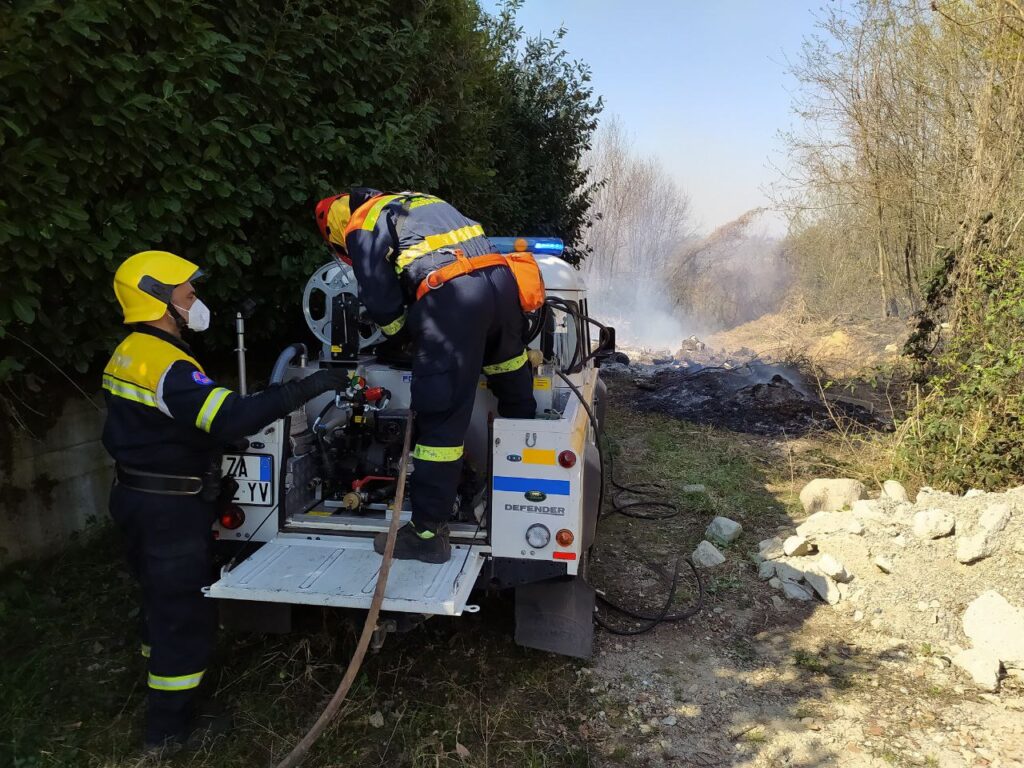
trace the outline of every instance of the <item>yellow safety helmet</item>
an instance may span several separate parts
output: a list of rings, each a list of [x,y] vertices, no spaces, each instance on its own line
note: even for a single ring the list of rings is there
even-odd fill
[[[197,265],[169,252],[152,250],[137,253],[125,260],[117,270],[114,277],[114,291],[123,312],[125,323],[145,322],[158,320],[163,316],[172,300],[172,292],[178,285],[198,279],[203,273]]]
[[[345,232],[351,218],[350,196],[347,192],[322,199],[316,206],[316,216],[317,224],[323,238],[336,256],[349,263],[345,241]]]

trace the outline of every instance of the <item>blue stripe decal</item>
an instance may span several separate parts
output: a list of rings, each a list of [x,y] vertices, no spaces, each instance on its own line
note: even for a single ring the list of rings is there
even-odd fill
[[[497,476],[493,477],[493,490],[498,491],[519,492],[540,491],[550,495],[570,495],[570,482],[563,480],[552,480]]]

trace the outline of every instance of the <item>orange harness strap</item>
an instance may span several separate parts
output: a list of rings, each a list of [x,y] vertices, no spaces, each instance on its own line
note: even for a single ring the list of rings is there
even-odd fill
[[[497,253],[466,258],[461,250],[455,252],[456,261],[429,273],[417,288],[416,299],[420,299],[431,290],[438,288],[449,280],[472,272],[476,270],[488,267],[508,264],[505,255]]]

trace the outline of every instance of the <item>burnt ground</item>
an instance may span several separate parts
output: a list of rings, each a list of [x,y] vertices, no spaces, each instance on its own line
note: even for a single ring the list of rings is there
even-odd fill
[[[674,363],[663,365],[613,365],[603,374],[619,381],[620,397],[628,398],[632,406],[645,411],[662,413],[692,422],[717,426],[734,431],[763,435],[800,435],[825,430],[855,427],[883,429],[889,425],[862,405],[824,398],[817,379],[793,364],[753,361],[704,366],[692,362],[684,367]],[[631,381],[633,392],[626,395]]]

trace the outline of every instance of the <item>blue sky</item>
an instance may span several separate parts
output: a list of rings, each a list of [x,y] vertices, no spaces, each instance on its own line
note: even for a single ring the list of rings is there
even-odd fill
[[[563,24],[569,31],[563,43],[572,56],[591,65],[595,90],[605,98],[605,114],[617,114],[641,153],[657,157],[666,169],[689,193],[698,226],[705,232],[755,206],[769,204],[761,189],[778,175],[769,165],[783,163],[777,132],[791,126],[790,95],[794,85],[786,72],[786,57],[796,58],[803,37],[813,32],[814,19],[824,0],[526,0],[518,20],[528,34],[549,33]],[[496,8],[496,0],[482,0],[486,11]]]

